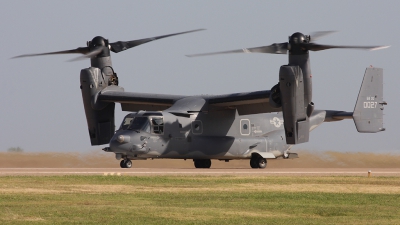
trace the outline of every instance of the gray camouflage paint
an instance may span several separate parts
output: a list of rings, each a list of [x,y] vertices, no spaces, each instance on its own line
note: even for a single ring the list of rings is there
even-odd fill
[[[277,108],[275,104],[270,105],[270,91],[263,91],[215,96],[188,96],[166,95],[125,92],[123,88],[109,82],[111,76],[115,76],[108,51],[105,56],[91,58],[91,68],[81,70],[81,88],[91,143],[95,145],[109,143],[109,147],[103,150],[116,153],[116,159],[123,159],[121,166],[130,159],[160,158],[193,159],[196,167],[209,168],[204,165],[204,160],[215,159],[225,160],[238,159],[251,159],[250,164],[253,168],[264,168],[259,160],[271,159],[279,157],[291,158],[290,148],[292,144],[308,142],[308,133],[324,122],[336,121],[353,118],[353,112],[326,110],[313,110],[312,95],[312,78],[308,51],[303,49],[295,37],[304,35],[295,33],[290,40],[289,57],[289,65],[281,67],[279,80],[286,83],[280,83],[282,106]],[[374,132],[383,131],[383,103],[382,69],[367,68],[354,113],[354,121],[358,130],[362,132]],[[150,121],[157,118],[163,118],[163,134],[158,134],[153,132],[141,130],[128,130],[120,129],[115,132],[114,112],[115,102],[120,102],[123,111],[139,111],[130,115],[139,118],[149,114],[155,114],[146,117]],[[296,87],[287,84],[289,80],[296,83]],[[202,160],[201,166],[196,166],[196,159],[199,164]],[[285,125],[283,117],[288,121]],[[290,73],[284,71],[298,71]]]
[[[164,134],[153,134],[142,131],[122,130],[117,130],[110,142],[109,151],[116,153],[118,159],[123,158],[135,159],[148,158],[200,159],[219,159],[223,160],[240,159],[250,159],[255,154],[265,158],[287,157],[291,146],[286,144],[282,113],[267,113],[247,115],[238,115],[237,109],[201,112],[200,110],[208,107],[207,99],[210,96],[187,97],[178,101],[171,107],[161,112],[140,111],[130,114],[139,117],[149,113],[158,113],[160,116],[148,116],[149,119],[162,117],[164,121]],[[382,118],[383,113],[381,107],[364,107],[366,96],[382,96],[383,92],[382,85],[382,69],[376,68],[367,68],[354,112],[364,117],[361,121],[355,114],[354,119],[357,127],[364,127],[368,125],[362,132],[376,132],[384,130]],[[352,112],[348,112],[328,110],[314,110],[310,118],[310,132],[324,122],[329,122],[352,118]],[[196,111],[188,117],[171,114],[178,111]],[[122,135],[128,143],[121,143],[116,140]],[[380,98],[376,98],[378,105],[384,105]],[[365,122],[365,118],[375,123]],[[372,76],[379,78],[371,81]],[[194,128],[197,123],[198,129]]]

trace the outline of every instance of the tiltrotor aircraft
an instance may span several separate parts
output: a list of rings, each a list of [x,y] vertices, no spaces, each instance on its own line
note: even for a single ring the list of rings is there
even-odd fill
[[[105,38],[98,36],[89,41],[85,47],[64,51],[16,56],[21,57],[54,54],[80,53],[84,55],[78,58],[90,58],[91,67],[82,69],[80,75],[81,90],[91,144],[96,145],[110,144],[103,151],[114,153],[122,168],[131,168],[132,160],[154,158],[193,159],[196,168],[210,168],[212,159],[224,160],[249,159],[251,168],[266,168],[267,159],[284,158],[298,158],[297,154],[289,152],[292,145],[308,142],[309,132],[324,122],[330,122],[353,118],[358,132],[376,132],[383,131],[383,106],[387,104],[383,99],[383,70],[379,68],[367,68],[364,77],[354,111],[350,112],[327,110],[314,110],[312,99],[312,79],[309,58],[309,51],[317,51],[335,48],[345,48],[375,50],[388,46],[338,46],[317,44],[313,41],[331,32],[319,32],[309,35],[295,33],[290,36],[288,42],[253,48],[222,52],[191,55],[197,56],[227,53],[259,53],[288,54],[289,64],[281,66],[279,72],[279,82],[269,90],[221,95],[192,96],[138,93],[124,91],[112,66],[110,51],[117,53],[147,42],[175,35],[198,31],[198,30],[184,32],[125,42],[120,41],[111,43]],[[123,111],[129,111],[116,131],[114,117],[115,103],[120,103]]]

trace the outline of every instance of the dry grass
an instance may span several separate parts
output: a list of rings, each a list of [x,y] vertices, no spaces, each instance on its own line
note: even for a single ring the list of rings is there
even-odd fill
[[[275,184],[266,186],[265,184],[256,185],[252,184],[250,185],[239,185],[232,187],[183,187],[175,188],[153,187],[124,185],[74,185],[53,188],[49,187],[43,188],[38,187],[34,188],[8,187],[0,187],[0,194],[61,194],[74,193],[99,194],[109,194],[113,193],[132,194],[139,190],[143,193],[155,193],[159,194],[164,193],[191,193],[214,191],[226,192],[239,191],[243,193],[256,191],[273,192],[287,192],[294,193],[301,192],[336,193],[357,193],[380,194],[400,194],[400,186],[391,186],[377,185],[369,186],[357,184],[307,184],[285,185],[281,185]]]
[[[329,151],[327,152],[320,152],[298,151],[300,158],[296,159],[286,160],[280,159],[268,161],[268,168],[400,168],[400,154],[368,153],[349,153]],[[60,153],[56,152],[38,153],[0,153],[0,168],[118,168],[119,164],[112,153],[105,153],[100,150],[98,152],[84,153]],[[142,160],[134,161],[133,168],[193,168],[193,164],[192,160],[155,159],[157,160]],[[233,160],[228,163],[222,161],[212,160],[212,168],[249,168],[249,160]]]
[[[220,177],[208,176],[197,176],[149,177],[145,178],[135,177],[109,177],[95,176],[87,178],[89,179],[98,179],[96,183],[87,184],[84,179],[77,176],[65,176],[61,178],[49,177],[39,178],[28,176],[26,177],[3,177],[3,184],[0,184],[0,194],[62,194],[75,193],[98,194],[110,194],[114,193],[129,194],[133,194],[139,191],[142,193],[155,193],[159,194],[170,193],[180,194],[178,193],[219,192],[231,192],[236,191],[241,193],[262,192],[266,193],[270,192],[305,193],[309,192],[328,193],[353,193],[384,194],[400,194],[400,179],[396,177],[389,178],[381,177],[366,178],[362,177],[273,177],[224,176]],[[51,179],[64,181],[57,184],[51,183]],[[73,180],[73,177],[80,178],[71,183],[64,180]],[[129,182],[136,179],[134,184]]]

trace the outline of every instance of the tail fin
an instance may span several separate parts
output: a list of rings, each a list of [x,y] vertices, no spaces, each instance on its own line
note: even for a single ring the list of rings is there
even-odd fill
[[[383,127],[383,106],[387,104],[383,99],[383,68],[367,68],[364,77],[357,100],[354,111],[353,115],[353,119],[357,128],[358,132],[367,133],[374,133],[386,130]]]

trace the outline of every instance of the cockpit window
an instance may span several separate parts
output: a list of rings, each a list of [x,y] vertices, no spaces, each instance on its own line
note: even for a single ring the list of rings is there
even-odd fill
[[[164,118],[154,117],[151,119],[152,123],[152,133],[159,134],[163,134],[163,130],[164,122],[163,124],[163,119]]]
[[[128,128],[133,120],[134,119],[134,115],[130,114],[128,114],[124,119],[121,124],[119,129],[121,130],[125,130],[128,129]]]
[[[140,130],[150,133],[150,126],[149,121],[147,117],[135,117],[133,121],[131,123],[128,129],[131,130],[139,131]]]

